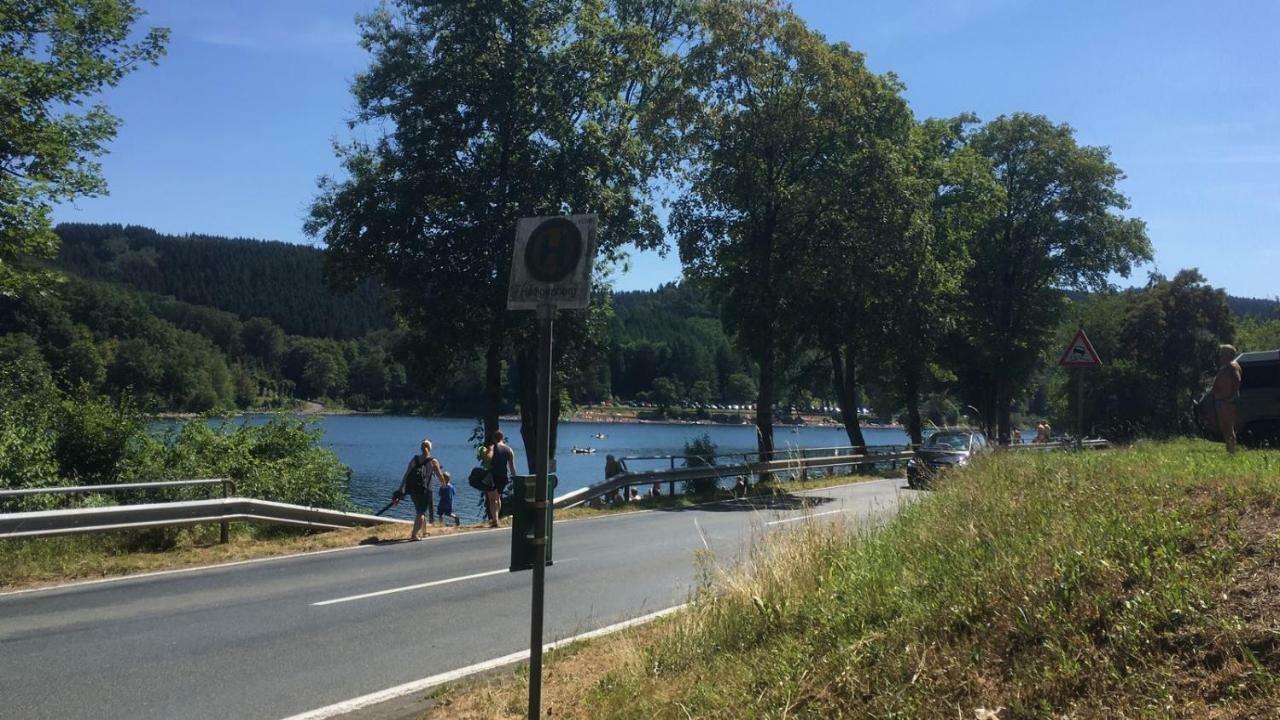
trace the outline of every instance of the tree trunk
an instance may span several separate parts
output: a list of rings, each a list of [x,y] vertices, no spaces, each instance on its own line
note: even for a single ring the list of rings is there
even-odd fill
[[[757,443],[761,461],[768,461],[773,459],[774,444],[773,431],[774,377],[773,367],[775,350],[771,336],[766,342],[766,346],[763,350],[760,365],[760,378],[756,409]]]
[[[537,413],[539,392],[537,370],[537,360],[539,337],[535,335],[521,352],[518,361],[517,381],[518,385],[521,439],[525,449],[525,458],[529,474],[536,472],[537,428]],[[552,382],[550,397],[549,456],[549,467],[553,467],[556,454],[558,423],[561,407],[559,394],[555,380],[556,374],[553,366],[551,374]]]
[[[904,370],[904,396],[907,412],[907,428],[912,444],[918,445],[922,443],[922,425],[919,404],[919,390],[918,369],[913,366],[906,366]]]
[[[829,356],[832,367],[834,389],[840,408],[840,416],[851,446],[865,450],[865,440],[860,425],[858,414],[859,395],[857,389],[855,373],[856,368],[852,352],[847,346],[842,350],[836,343],[830,343]]]
[[[488,442],[499,428],[499,414],[501,402],[501,349],[500,342],[492,339],[486,351],[485,364],[485,400],[483,413],[484,440]]]
[[[525,461],[530,475],[536,471],[536,440],[537,384],[537,354],[536,341],[523,347],[517,360],[517,389],[519,401],[520,425],[521,438],[525,451]]]
[[[999,376],[996,381],[996,395],[997,435],[1000,445],[1009,445],[1011,436],[1011,406],[1012,402],[1008,379]]]

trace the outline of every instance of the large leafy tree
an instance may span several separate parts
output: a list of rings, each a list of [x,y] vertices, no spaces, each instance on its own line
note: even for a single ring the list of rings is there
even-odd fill
[[[139,64],[156,62],[164,52],[168,30],[153,28],[135,42],[129,36],[142,13],[132,0],[0,0],[0,296],[23,295],[37,288],[46,277],[26,263],[28,258],[52,258],[59,245],[50,225],[53,204],[107,192],[97,159],[117,132],[120,122],[103,104],[88,105],[102,90],[115,85]]]
[[[885,319],[884,332],[876,346],[889,356],[881,358],[887,385],[906,408],[906,428],[914,443],[922,442],[921,394],[927,384],[948,372],[938,353],[945,339],[955,332],[959,322],[962,281],[969,264],[968,245],[999,209],[1001,195],[987,161],[965,143],[967,128],[975,119],[964,114],[953,119],[928,119],[914,128],[908,164],[892,166],[896,196],[893,204],[880,214],[899,241],[882,263],[881,286],[875,296],[879,302],[874,314]]]
[[[722,303],[724,321],[759,367],[756,411],[758,446],[763,458],[773,455],[773,412],[783,344],[793,344],[804,334],[799,323],[806,309],[813,244],[842,198],[834,187],[853,175],[851,151],[874,138],[878,102],[896,106],[888,121],[906,116],[891,82],[867,72],[860,55],[843,46],[833,46],[780,3],[769,0],[714,0],[701,4],[703,34],[689,59],[700,109],[688,128],[687,194],[676,203],[671,219],[687,274],[710,289]]]
[[[1170,278],[1154,273],[1146,289],[1133,298],[1121,334],[1121,343],[1125,353],[1139,367],[1147,368],[1155,380],[1155,392],[1143,403],[1147,412],[1164,422],[1156,430],[1170,432],[1190,430],[1190,401],[1204,389],[1205,379],[1215,370],[1217,345],[1234,341],[1235,331],[1224,290],[1211,287],[1196,269],[1187,269]]]
[[[600,248],[607,259],[628,243],[651,248],[661,243],[661,230],[649,201],[649,184],[669,157],[667,137],[681,74],[673,51],[688,28],[684,0],[481,0],[465,3],[398,0],[361,19],[362,43],[372,56],[370,66],[354,81],[355,114],[350,123],[359,138],[337,149],[346,177],[323,180],[305,229],[327,243],[330,277],[341,284],[375,276],[391,289],[400,317],[416,334],[415,365],[440,377],[478,353],[484,357],[485,432],[497,428],[504,360],[513,352],[520,358],[517,386],[527,420],[532,420],[531,314],[508,314],[505,303],[514,224],[522,216],[595,211],[601,218]],[[557,338],[574,336],[572,313],[557,328]],[[575,334],[586,339],[599,334],[583,328]]]
[[[1037,367],[1064,303],[1062,289],[1098,290],[1108,287],[1110,274],[1128,275],[1135,263],[1151,259],[1151,247],[1142,220],[1122,216],[1129,202],[1116,186],[1124,176],[1105,147],[1078,145],[1072,128],[1039,115],[1017,114],[994,119],[971,137],[971,146],[991,164],[1001,197],[1000,209],[970,240],[968,249],[972,261],[966,274],[964,304],[966,323],[964,341],[954,354],[961,364],[961,378],[989,427],[995,425],[1001,442],[1009,439],[1011,405],[1019,390]]]
[[[837,77],[851,101],[836,104],[830,119],[840,128],[830,149],[830,166],[818,178],[827,194],[817,230],[810,236],[802,262],[804,281],[797,286],[805,308],[795,319],[802,329],[802,338],[813,341],[825,359],[846,432],[852,446],[865,446],[857,412],[867,378],[887,363],[892,331],[891,312],[900,309],[909,291],[906,275],[917,271],[915,249],[928,229],[918,172],[919,159],[912,142],[913,120],[907,105],[899,96],[901,85],[891,76],[872,76],[848,49],[838,45],[832,51],[846,63],[844,72]]]

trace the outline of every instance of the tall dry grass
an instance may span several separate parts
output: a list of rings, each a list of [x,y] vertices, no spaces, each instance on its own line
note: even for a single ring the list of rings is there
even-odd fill
[[[1240,529],[1241,518],[1270,513],[1280,497],[1280,452],[1256,452],[1227,457],[1218,445],[1179,441],[1104,452],[999,455],[958,472],[886,526],[872,531],[817,522],[770,536],[735,570],[709,569],[698,602],[645,650],[645,660],[610,674],[565,713],[581,717],[660,718],[863,718],[970,717],[1000,708],[998,717],[1192,717],[1211,707],[1223,716],[1247,717],[1277,692],[1277,661],[1261,660],[1239,622],[1220,608],[1230,573],[1252,551]],[[1200,646],[1207,637],[1222,651],[1221,664],[1240,668],[1217,699],[1198,696]]]

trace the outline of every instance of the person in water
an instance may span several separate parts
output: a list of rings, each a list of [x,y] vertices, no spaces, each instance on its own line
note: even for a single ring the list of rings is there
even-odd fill
[[[431,485],[433,476],[440,477],[443,481],[443,471],[439,462],[431,454],[432,442],[424,438],[421,443],[421,453],[413,456],[402,478],[400,485],[393,494],[393,502],[408,495],[414,503],[415,517],[410,539],[414,541],[420,540],[427,524],[434,522]]]
[[[484,457],[489,471],[488,476],[490,482],[484,487],[491,527],[499,527],[501,507],[501,495],[512,475],[516,474],[514,450],[505,443],[505,437],[502,431],[495,431],[492,442],[487,446]]]
[[[1234,346],[1225,344],[1218,347],[1218,362],[1219,368],[1212,387],[1212,394],[1220,432],[1228,452],[1234,454],[1237,448],[1236,419],[1242,376],[1242,371],[1237,361],[1238,352]]]

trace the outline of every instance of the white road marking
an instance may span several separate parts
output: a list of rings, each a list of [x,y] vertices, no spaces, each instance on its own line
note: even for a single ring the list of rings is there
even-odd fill
[[[364,549],[374,547],[370,545],[353,545],[342,547],[272,556],[213,564],[125,575],[46,586],[0,592],[0,598],[9,596],[66,589],[132,580],[151,578],[254,564]]]
[[[325,720],[350,713],[413,693],[421,692],[436,686],[452,682],[477,674],[527,659],[530,653],[527,649],[458,669],[435,675],[285,718],[284,720]],[[572,643],[605,635],[649,622],[682,610],[688,605],[682,604],[544,645],[544,653]]]
[[[315,607],[331,605],[387,595],[438,586],[510,572],[506,568],[479,573],[417,584],[328,600],[312,603]]]
[[[813,518],[840,513],[847,512],[844,508],[820,513],[808,514],[800,517],[771,521],[766,523],[767,526],[770,526],[807,520]]]

